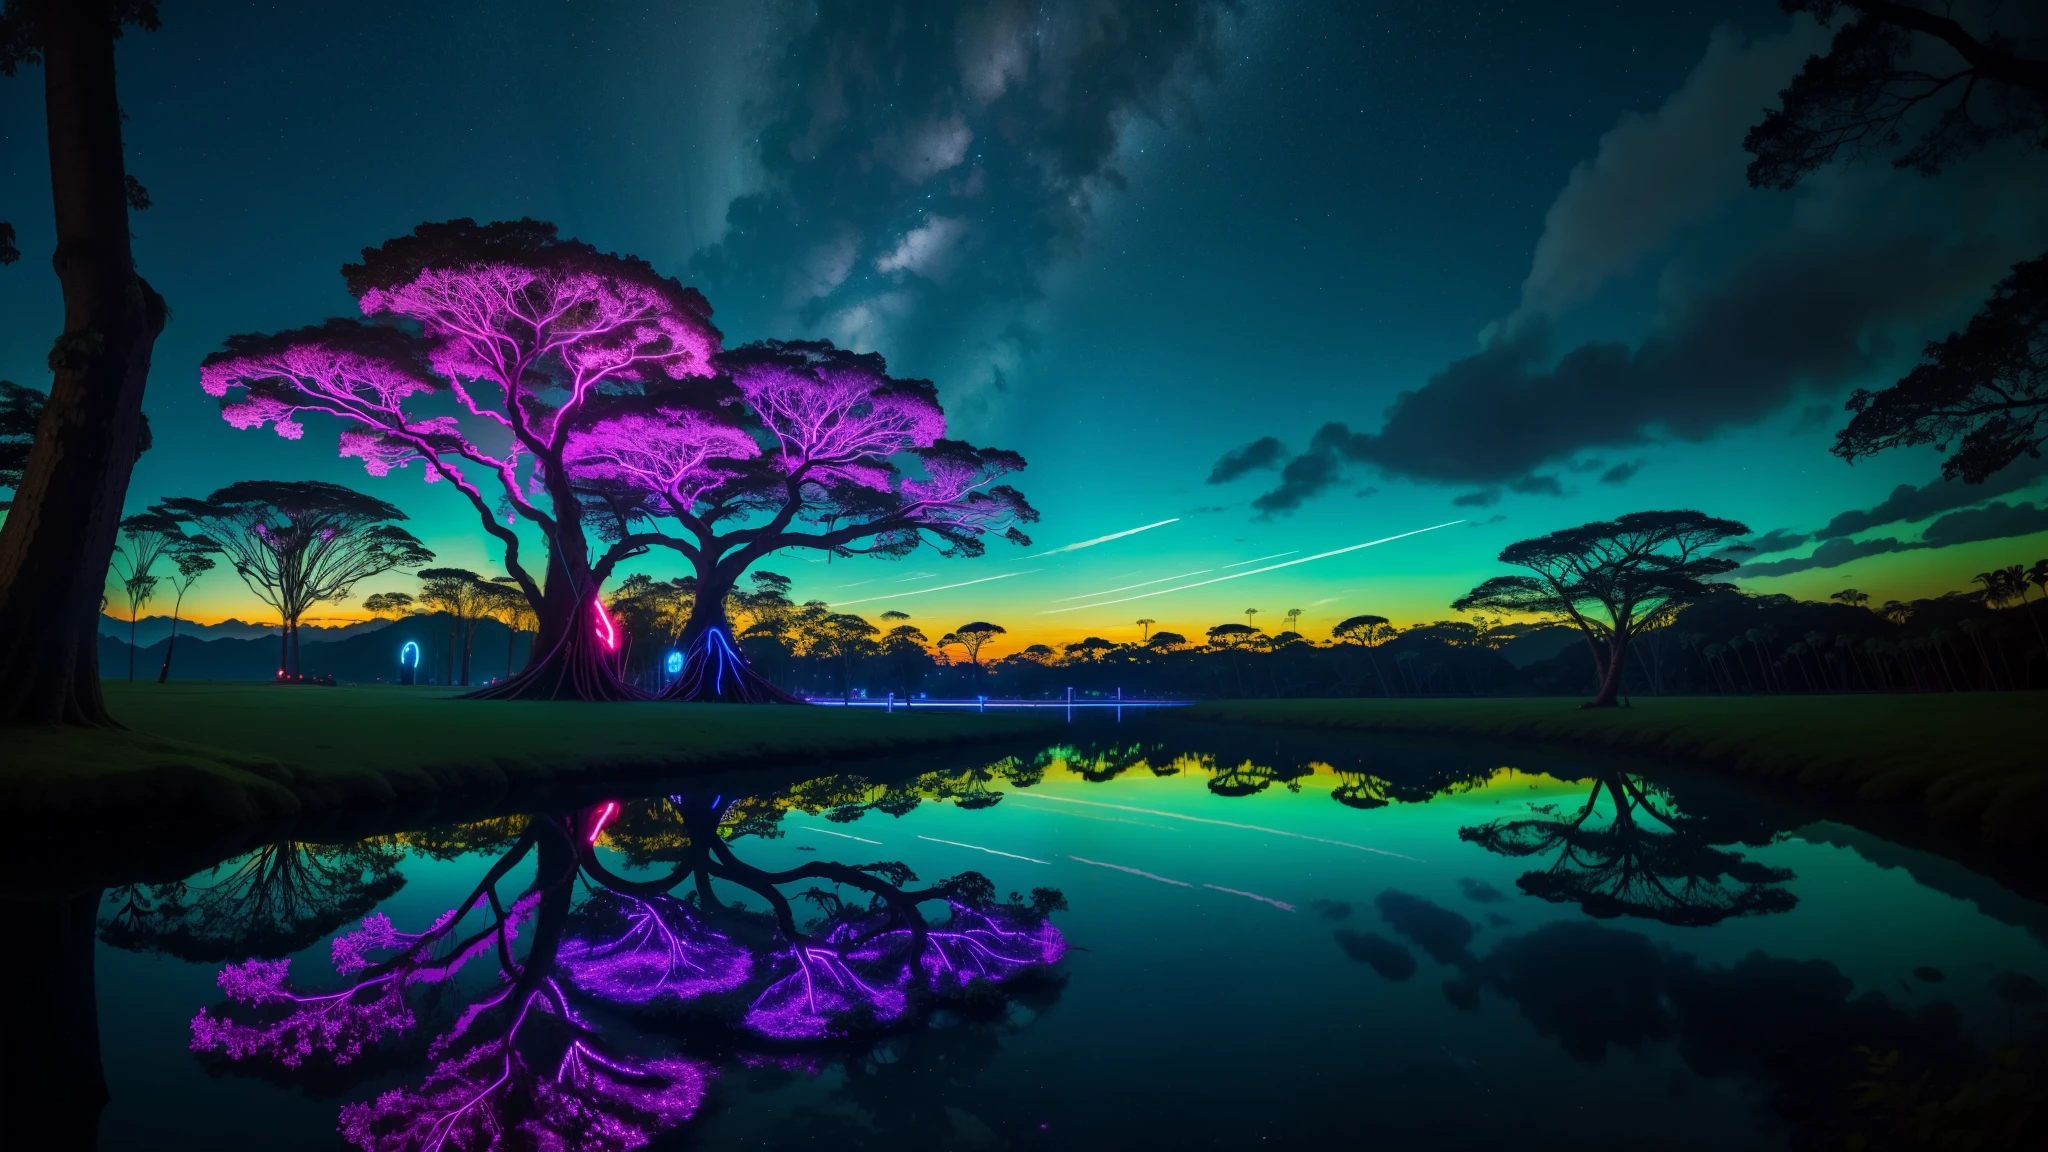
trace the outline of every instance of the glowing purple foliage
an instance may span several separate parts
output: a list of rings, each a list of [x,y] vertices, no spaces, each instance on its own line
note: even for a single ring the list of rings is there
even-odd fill
[[[679,1059],[627,1060],[605,1056],[585,1037],[570,1040],[552,1070],[532,1067],[516,1041],[532,1014],[556,1015],[564,1011],[550,995],[534,995],[504,1035],[479,1044],[457,1058],[441,1060],[419,1086],[391,1090],[373,1101],[345,1106],[340,1113],[340,1133],[352,1144],[369,1152],[435,1152],[442,1149],[481,1150],[507,1146],[604,1152],[642,1147],[657,1135],[688,1120],[702,1106],[706,1077],[701,1065]]]
[[[1006,905],[976,910],[954,903],[949,923],[927,932],[922,957],[917,956],[916,936],[908,926],[885,927],[873,917],[839,922],[821,942],[794,946],[765,959],[773,980],[748,1007],[746,1027],[764,1037],[779,1040],[812,1039],[843,1032],[853,1025],[890,1025],[903,1019],[915,992],[944,993],[962,990],[979,980],[1001,985],[1028,971],[1056,963],[1066,952],[1064,937],[1050,922],[1040,919],[1026,928],[1022,923],[1030,914]]]
[[[200,1011],[191,1022],[193,1051],[218,1051],[233,1060],[268,1058],[292,1068],[317,1055],[347,1065],[367,1047],[410,1031],[417,1023],[405,996],[410,986],[443,982],[478,954],[512,940],[520,920],[532,912],[538,897],[530,896],[514,904],[499,927],[437,957],[431,946],[446,939],[454,925],[451,910],[424,934],[399,934],[381,912],[365,919],[360,930],[337,937],[331,947],[336,971],[346,976],[369,970],[370,974],[343,989],[329,993],[301,994],[290,987],[290,960],[253,960],[223,968],[216,982],[236,1010]],[[371,952],[397,951],[390,961],[373,963]]]
[[[753,957],[746,948],[703,926],[693,911],[677,899],[666,895],[650,898],[620,897],[624,926],[617,934],[603,940],[574,938],[565,941],[557,954],[561,967],[577,987],[597,997],[617,1003],[644,1004],[666,996],[685,1001],[703,995],[730,991],[743,985],[753,973]]]

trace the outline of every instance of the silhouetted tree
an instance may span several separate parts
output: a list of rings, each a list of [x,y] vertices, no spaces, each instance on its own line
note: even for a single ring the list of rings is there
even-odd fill
[[[136,627],[140,607],[153,597],[161,578],[154,574],[155,566],[168,556],[174,543],[184,535],[180,525],[164,512],[152,509],[123,519],[120,524],[120,536],[110,565],[118,577],[130,615],[130,630],[128,680],[135,679]]]
[[[206,498],[171,498],[156,506],[183,524],[190,524],[219,545],[248,588],[281,615],[280,676],[300,676],[298,626],[302,615],[315,604],[345,598],[356,583],[389,570],[418,567],[434,557],[413,535],[389,521],[407,519],[397,507],[342,486],[316,481],[241,481],[217,490]]]
[[[363,917],[405,885],[403,846],[389,841],[368,840],[339,845],[321,845],[283,839],[218,865],[205,876],[168,884],[137,884],[109,890],[110,912],[100,922],[100,937],[110,945],[133,951],[161,953],[190,961],[216,961],[254,956],[272,960],[302,950],[349,921]]]
[[[1738,561],[1706,552],[1725,539],[1750,533],[1746,525],[1689,511],[1631,513],[1613,521],[1595,522],[1512,544],[1498,556],[1501,562],[1531,569],[1536,576],[1503,576],[1488,580],[1452,604],[1456,611],[1486,610],[1543,617],[1579,628],[1591,652],[1600,681],[1591,707],[1616,706],[1628,647],[1636,632],[1667,624],[1679,608],[1711,590],[1704,579],[1736,569]]]
[[[171,579],[175,593],[170,632],[159,674],[159,684],[167,683],[179,627],[183,598],[200,578],[217,566],[214,556],[222,550],[209,537],[181,535],[172,547],[170,555],[177,572]]]
[[[44,406],[44,393],[0,379],[0,491],[7,493],[7,498],[0,498],[0,512],[9,509],[12,503],[11,496],[20,485]]]
[[[1963,330],[1926,346],[1921,363],[1891,386],[1876,392],[1858,388],[1848,403],[1855,417],[1837,436],[1832,452],[1852,463],[1891,448],[1935,444],[1945,453],[1943,477],[1978,484],[2023,456],[2038,458],[2048,435],[2048,255],[2015,265],[2012,274],[1997,285],[1990,300]]]
[[[0,73],[11,77],[22,64],[42,63],[56,241],[53,264],[65,299],[63,329],[50,352],[52,391],[14,491],[14,510],[0,526],[0,720],[111,726],[101,694],[97,661],[101,579],[108,567],[133,465],[147,443],[141,403],[154,343],[168,316],[164,301],[134,270],[129,211],[147,205],[147,195],[124,166],[115,44],[127,24],[153,31],[160,24],[156,0],[9,0],[0,12]]]
[[[979,694],[983,671],[979,656],[984,647],[997,636],[1005,634],[1006,630],[1002,626],[986,622],[976,621],[960,626],[940,639],[939,644],[940,649],[958,645],[965,652],[974,670],[974,680]]]
[[[1350,617],[1340,622],[1332,631],[1333,638],[1358,645],[1366,649],[1368,660],[1382,689],[1383,696],[1392,696],[1374,651],[1380,645],[1393,638],[1397,631],[1384,616],[1363,614]]]
[[[1949,5],[1927,5],[1915,0],[1779,0],[1787,13],[1808,13],[1825,25],[1846,9],[1851,18],[1838,29],[1827,54],[1809,58],[1801,72],[1780,95],[1781,105],[1750,131],[1743,146],[1754,155],[1747,174],[1755,187],[1788,189],[1841,154],[1853,158],[1894,150],[1912,136],[1912,143],[1892,157],[1892,165],[1933,175],[1951,162],[2005,137],[2022,136],[2048,148],[2048,59],[2024,54],[2019,40],[1996,28],[1973,30],[1956,18]],[[1974,12],[1998,16],[1995,5]]]
[[[471,684],[473,645],[477,626],[491,611],[501,587],[490,583],[475,572],[458,568],[425,568],[417,572],[422,588],[417,602],[428,611],[446,614],[449,619],[449,684]]]
[[[1513,858],[1554,855],[1549,868],[1524,874],[1516,882],[1525,892],[1549,901],[1576,903],[1596,917],[1636,916],[1683,926],[1708,926],[1730,917],[1789,911],[1798,899],[1781,885],[1793,878],[1789,870],[1761,865],[1711,843],[1700,820],[1679,814],[1670,799],[1637,777],[1615,771],[1596,776],[1583,804],[1576,813],[1548,812],[1459,829],[1460,839]]]

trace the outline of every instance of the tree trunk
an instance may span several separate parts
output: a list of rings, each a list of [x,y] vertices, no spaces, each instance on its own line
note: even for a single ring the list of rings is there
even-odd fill
[[[95,891],[58,899],[0,901],[0,915],[9,928],[8,946],[0,950],[0,976],[10,993],[0,999],[0,1148],[90,1150],[96,1143],[98,1120],[108,1097],[101,1061],[94,972],[95,926],[101,892]]]
[[[128,654],[128,673],[127,678],[131,683],[135,678],[135,666],[138,608],[131,604],[131,627],[130,650]]]
[[[289,622],[281,619],[280,626],[280,655],[278,663],[279,679],[283,679],[289,672],[289,639],[290,633]]]
[[[1600,708],[1617,706],[1629,640],[1626,634],[1617,631],[1610,643],[1610,648],[1600,680],[1598,693],[1593,700],[1583,705],[1584,708]]]
[[[502,682],[467,693],[464,699],[567,699],[617,702],[649,699],[647,695],[619,678],[622,648],[616,627],[602,611],[595,581],[579,560],[574,571],[568,570],[562,558],[567,549],[558,542],[550,547],[550,562],[527,667]],[[613,642],[607,644],[603,637],[609,628]]]
[[[64,330],[51,352],[52,386],[12,509],[0,531],[0,721],[112,727],[100,690],[97,654],[98,600],[142,431],[141,403],[151,352],[166,319],[164,303],[133,271],[115,75],[114,22],[104,2],[38,5],[57,245],[53,260],[65,302]]]
[[[679,638],[684,660],[683,670],[658,698],[669,701],[753,704],[802,704],[802,699],[782,690],[755,671],[737,646],[725,607],[735,577],[700,568],[697,575],[697,589],[690,617]],[[848,699],[850,695],[850,673],[846,678]]]

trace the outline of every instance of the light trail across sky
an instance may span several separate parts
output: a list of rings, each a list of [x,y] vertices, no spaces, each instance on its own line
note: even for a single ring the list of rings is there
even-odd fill
[[[1038,571],[1034,569],[1008,573],[952,584],[892,593],[845,602],[835,605],[838,608],[888,599],[920,595],[1015,577]]]
[[[1026,557],[1024,559],[1035,559],[1087,548],[1177,522],[1181,518],[1175,517],[1138,527],[1104,535],[1070,544]]]
[[[1107,606],[1182,591],[1215,583],[1242,578],[1351,552],[1466,522],[1461,519],[1316,554],[1309,556],[1169,588],[1094,603],[1040,611],[1040,615],[1055,614]]]
[[[1286,552],[1259,557],[1221,566],[1225,569],[1234,568],[1296,554],[1300,550],[1291,550]]]
[[[1157,579],[1079,595],[1061,598],[1053,602],[1060,603],[1078,599],[1084,599],[1144,587],[1206,573],[1212,569],[1202,569]]]
[[[1034,863],[1045,864],[1050,862],[1030,857],[986,847],[926,836],[919,834],[919,839],[942,844],[969,849]]]

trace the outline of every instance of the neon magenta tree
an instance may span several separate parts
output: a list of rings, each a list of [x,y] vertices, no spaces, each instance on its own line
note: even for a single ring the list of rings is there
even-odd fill
[[[1022,527],[1039,517],[1020,491],[1000,481],[1026,466],[1019,453],[946,439],[945,416],[930,381],[891,377],[881,355],[848,352],[823,341],[768,341],[722,353],[716,364],[735,390],[714,409],[630,411],[596,421],[570,435],[565,461],[588,494],[614,493],[615,532],[624,546],[673,548],[691,563],[697,585],[693,613],[680,638],[686,665],[665,698],[752,703],[792,700],[746,666],[727,618],[727,597],[750,565],[773,552],[796,548],[896,558],[928,545],[951,557],[981,555],[991,534],[1028,546]]]
[[[596,410],[638,397],[675,396],[678,383],[710,378],[721,339],[702,295],[640,262],[557,237],[554,225],[528,220],[480,225],[465,219],[429,225],[364,253],[363,262],[343,268],[345,281],[373,326],[342,320],[285,333],[234,337],[202,366],[202,387],[223,401],[223,417],[238,429],[270,426],[289,440],[303,437],[307,415],[338,419],[340,452],[379,477],[420,462],[427,482],[448,481],[470,501],[486,530],[504,544],[506,568],[533,605],[539,623],[527,669],[473,697],[627,699],[640,695],[617,678],[617,634],[597,595],[613,566],[643,545],[618,538],[593,557],[594,509],[575,485],[564,457],[575,433],[589,427]],[[547,545],[544,573],[538,580],[521,557],[516,523],[535,527]],[[665,430],[670,443],[701,426],[723,452],[736,446],[708,421]],[[662,418],[657,407],[635,415],[642,420]]]

